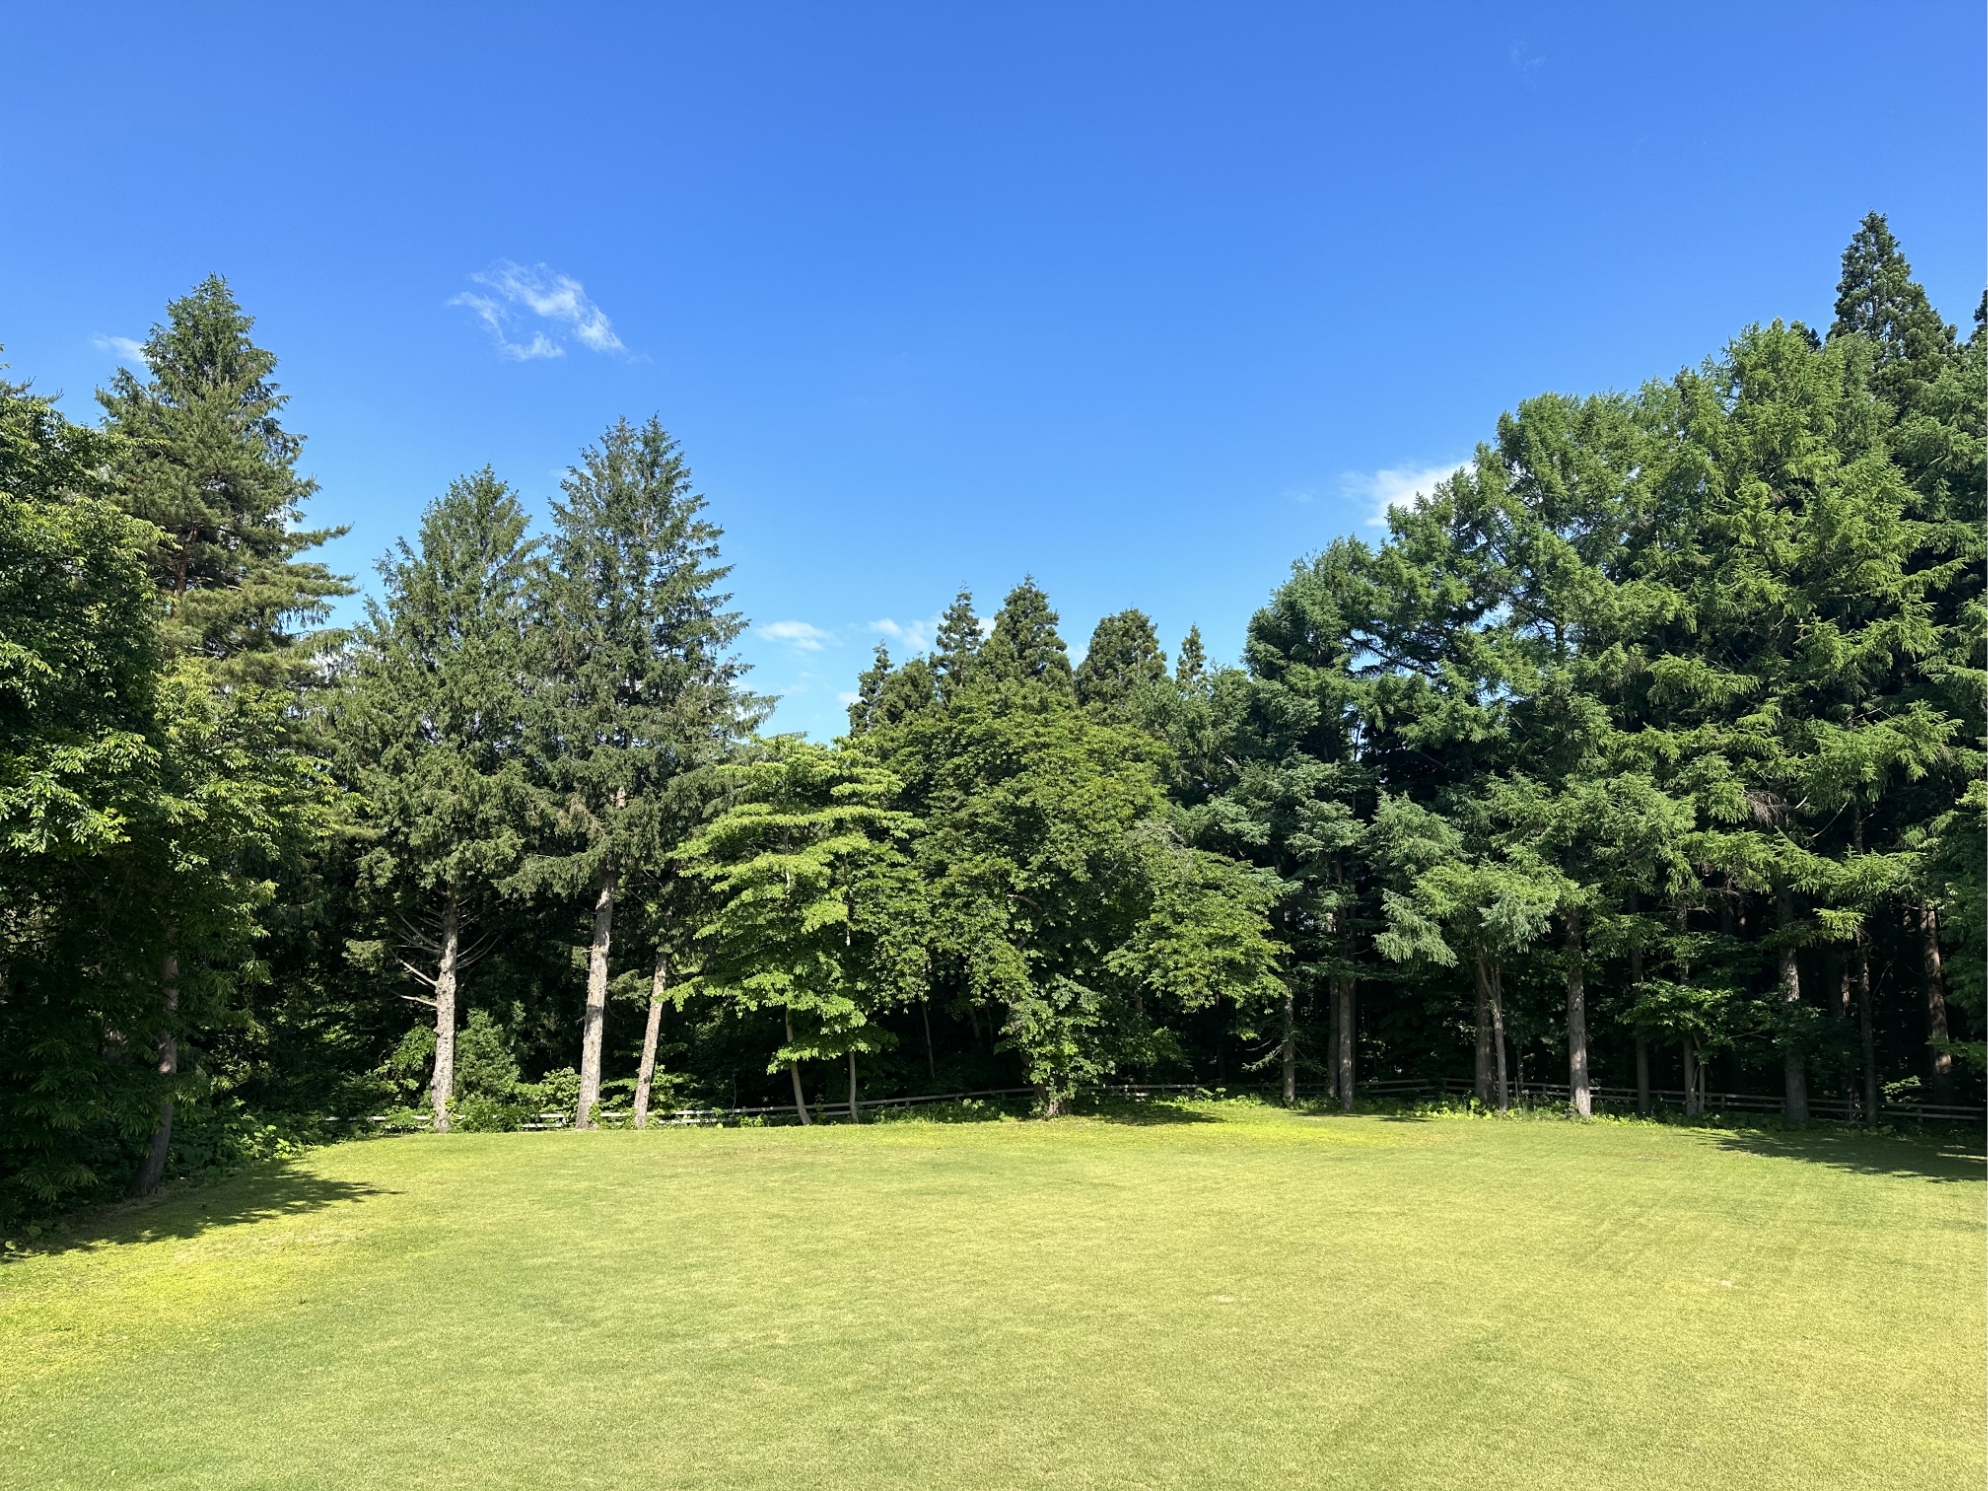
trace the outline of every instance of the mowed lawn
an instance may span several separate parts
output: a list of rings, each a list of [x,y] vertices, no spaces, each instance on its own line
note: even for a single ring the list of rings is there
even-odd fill
[[[110,1217],[69,1247],[0,1266],[0,1483],[8,1487],[1460,1487],[1969,1488],[1984,1484],[1984,1189],[1979,1146],[1845,1135],[1738,1134],[1634,1124],[1309,1117],[1232,1103],[1106,1121],[424,1137],[353,1144]]]

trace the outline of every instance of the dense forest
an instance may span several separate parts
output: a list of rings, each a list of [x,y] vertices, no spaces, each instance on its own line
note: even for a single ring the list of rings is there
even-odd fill
[[[747,687],[714,516],[661,424],[615,422],[577,458],[538,533],[517,493],[488,468],[453,483],[387,556],[355,626],[327,625],[353,583],[309,557],[322,541],[270,353],[220,277],[177,299],[85,425],[21,383],[0,384],[0,1225],[158,1183],[336,1118],[501,1129],[560,1109],[581,1127],[689,1108],[778,1107],[805,1124],[885,1094],[1024,1088],[1045,1117],[1108,1082],[1199,1083],[1354,1106],[1364,1083],[1453,1079],[1487,1110],[1546,1104],[1589,1115],[1600,1087],[1698,1112],[1710,1090],[1779,1094],[1787,1119],[1981,1101],[1984,1010],[1984,315],[1964,341],[1931,305],[1877,214],[1849,243],[1830,325],[1755,324],[1701,365],[1626,393],[1535,397],[1502,418],[1465,468],[1389,518],[1385,542],[1340,539],[1298,563],[1249,622],[1241,660],[1218,665],[1192,630],[1169,656],[1141,611],[1104,617],[1074,662],[1049,597],[1025,577],[985,619],[961,590],[926,656],[877,656],[833,745],[761,733],[772,703]]]

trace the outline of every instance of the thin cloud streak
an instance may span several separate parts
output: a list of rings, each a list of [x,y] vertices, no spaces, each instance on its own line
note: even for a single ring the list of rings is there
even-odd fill
[[[1363,526],[1385,526],[1390,510],[1397,507],[1410,509],[1439,483],[1467,467],[1468,461],[1442,464],[1385,468],[1369,473],[1348,472],[1341,477],[1341,488],[1346,495],[1363,501],[1369,510]]]
[[[143,343],[128,337],[109,335],[97,335],[92,338],[94,345],[100,349],[115,353],[119,360],[150,368],[145,356]]]
[[[827,644],[837,641],[833,634],[802,621],[794,620],[781,620],[757,626],[753,629],[764,637],[789,644],[803,651],[818,652]]]
[[[494,294],[464,291],[446,302],[470,310],[490,334],[501,356],[518,362],[564,356],[566,350],[561,335],[569,335],[592,351],[628,357],[628,350],[613,330],[606,313],[586,295],[581,282],[542,265],[526,266],[502,259],[488,269],[471,275],[471,280]],[[553,332],[525,325],[529,338],[515,328],[526,315],[552,323]]]

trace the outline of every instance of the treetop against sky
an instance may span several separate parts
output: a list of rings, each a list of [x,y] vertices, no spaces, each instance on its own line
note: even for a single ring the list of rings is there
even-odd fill
[[[1197,621],[1216,659],[1236,656],[1245,619],[1289,565],[1454,467],[1521,397],[1622,387],[1699,360],[1749,320],[1776,314],[1826,326],[1839,246],[1865,211],[1885,210],[1942,315],[1963,325],[1978,289],[1983,167],[1979,10],[1796,5],[1742,7],[1398,6],[1363,13],[1304,8],[1007,7],[526,11],[341,9],[333,14],[40,9],[13,18],[5,63],[5,197],[16,232],[0,235],[0,339],[76,419],[173,295],[220,271],[278,349],[320,521],[352,524],[323,557],[370,585],[372,562],[454,478],[492,464],[543,530],[566,462],[614,416],[663,415],[724,524],[756,687],[782,696],[775,727],[832,735],[875,641],[921,651],[961,582],[991,601],[1032,570],[1076,637],[1127,605],[1148,607],[1170,652]],[[229,129],[170,129],[194,84],[235,100]],[[1843,114],[1858,79],[1881,88],[1883,106]]]

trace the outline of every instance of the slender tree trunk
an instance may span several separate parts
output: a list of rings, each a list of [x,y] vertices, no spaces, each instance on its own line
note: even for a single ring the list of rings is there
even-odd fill
[[[848,1108],[852,1122],[860,1122],[860,1112],[858,1102],[858,1090],[856,1052],[853,1047],[847,1053],[848,1087]]]
[[[646,1128],[651,1097],[659,1036],[663,999],[667,985],[667,963],[665,950],[659,946],[656,955],[635,1096],[633,1122],[637,1129]]]
[[[169,1096],[162,1100],[158,1119],[146,1154],[131,1189],[133,1196],[144,1196],[157,1189],[163,1180],[169,1154],[175,1109],[174,1100]],[[175,1026],[179,1000],[179,964],[176,952],[168,952],[162,960],[161,975],[166,1023],[159,1042],[156,1070],[162,1077],[171,1078],[178,1073],[178,1053]]]
[[[1801,1001],[1800,979],[1796,950],[1788,936],[1794,924],[1793,887],[1784,885],[1777,888],[1776,903],[1777,928],[1783,935],[1778,950],[1780,998],[1786,1006],[1798,1006]],[[1808,1119],[1805,1058],[1799,1048],[1791,1046],[1784,1054],[1785,1115],[1791,1123],[1805,1123]]]
[[[1701,1116],[1703,1111],[1702,1092],[1695,1046],[1692,1040],[1686,1038],[1682,1043],[1683,1076],[1685,1091],[1685,1113],[1687,1117]]]
[[[1934,1103],[1952,1102],[1952,1056],[1946,1045],[1949,1035],[1937,910],[1929,901],[1919,907],[1919,922],[1928,1023],[1931,1079],[1930,1096]]]
[[[1869,963],[1869,947],[1862,929],[1857,933],[1856,958],[1864,1117],[1866,1125],[1875,1127],[1880,1120],[1877,1066],[1875,1052],[1873,994]]]
[[[1510,1108],[1510,1090],[1507,1071],[1507,1050],[1502,1005],[1502,972],[1500,960],[1492,958],[1489,969],[1489,988],[1494,1048],[1497,1106],[1501,1114],[1508,1113]]]
[[[1566,1009],[1571,1108],[1576,1115],[1584,1119],[1592,1116],[1592,1097],[1590,1088],[1585,1001],[1583,919],[1579,909],[1570,909],[1565,913],[1566,933]]]
[[[436,1020],[436,1047],[431,1085],[432,1125],[434,1132],[448,1132],[454,1083],[459,925],[458,904],[452,891],[446,893],[442,911],[440,954],[434,984]]]
[[[1639,1033],[1634,1040],[1638,1116],[1647,1118],[1652,1112],[1648,1041]],[[1630,947],[1630,980],[1632,993],[1642,985],[1644,977],[1644,958],[1642,944],[1638,941]],[[1639,909],[1636,893],[1630,892],[1630,909],[1634,911]]]
[[[617,870],[611,858],[603,868],[596,901],[584,1019],[580,1085],[575,1128],[594,1129],[602,1075],[602,1052],[613,913],[617,879]]]
[[[812,1121],[805,1098],[799,1064],[797,1060],[790,1059],[789,1067],[797,1113],[802,1126],[809,1126]],[[784,1013],[787,1045],[791,1048],[794,1041],[790,1010]]]
[[[1474,951],[1473,966],[1475,989],[1475,1022],[1474,1089],[1476,1100],[1481,1107],[1489,1107],[1491,1099],[1491,1050],[1492,1034],[1490,1008],[1489,980],[1484,951],[1479,947]]]
[[[920,1000],[921,1015],[928,1055],[928,1073],[932,1082],[936,1087],[936,1060],[929,1018],[929,998],[925,997]]]
[[[1334,983],[1338,1012],[1337,1087],[1342,1110],[1349,1113],[1354,1111],[1356,1102],[1355,1072],[1356,979],[1349,975],[1336,976]]]
[[[1281,1068],[1283,1099],[1286,1106],[1294,1106],[1296,1102],[1295,1021],[1294,996],[1288,986],[1283,995],[1282,1016]]]

